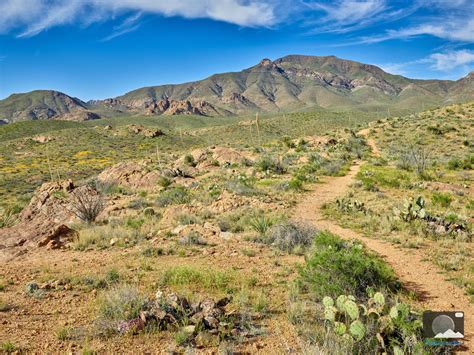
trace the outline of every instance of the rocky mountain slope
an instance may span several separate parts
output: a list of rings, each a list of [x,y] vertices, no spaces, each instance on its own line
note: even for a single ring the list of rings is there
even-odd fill
[[[316,107],[332,109],[379,110],[389,108],[409,110],[418,110],[430,105],[439,105],[470,100],[474,98],[473,73],[457,81],[443,80],[418,80],[390,74],[375,66],[342,59],[332,56],[323,57],[291,55],[272,61],[266,58],[258,64],[242,71],[214,75],[200,81],[174,85],[165,85],[141,88],[115,98],[91,101],[87,103],[62,95],[70,100],[52,100],[55,102],[60,101],[60,105],[48,105],[46,100],[26,100],[26,108],[19,105],[11,105],[11,101],[17,102],[20,95],[13,95],[9,98],[0,102],[0,117],[7,121],[32,118],[62,118],[64,108],[69,109],[72,103],[84,110],[90,109],[95,112],[155,115],[175,115],[182,114],[216,116],[248,113],[257,111],[270,112],[302,110]],[[61,94],[53,92],[50,95],[56,98]],[[23,94],[25,98],[37,92]],[[17,107],[17,111],[10,108]]]
[[[88,110],[86,103],[76,98],[71,97],[63,93],[49,90],[39,90],[21,94],[14,94],[3,100],[0,100],[0,122],[7,123],[25,120],[43,120],[60,118],[66,120],[80,121],[99,118],[99,115]]]

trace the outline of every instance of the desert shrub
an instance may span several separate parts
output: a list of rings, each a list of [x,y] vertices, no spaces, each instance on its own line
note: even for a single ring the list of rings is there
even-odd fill
[[[15,209],[10,207],[5,209],[0,209],[0,228],[4,228],[13,226],[16,223],[17,219],[17,212],[15,212]]]
[[[386,288],[395,289],[399,287],[393,272],[381,259],[365,250],[361,244],[351,241],[345,241],[327,232],[320,232],[314,240],[314,247],[304,266],[299,269],[301,285],[306,288],[313,294],[321,299],[325,296],[336,297],[341,294],[351,294],[361,298],[366,297],[367,287],[382,289]]]
[[[292,148],[296,148],[296,144],[292,141],[291,137],[287,136],[284,136],[282,139],[282,141],[283,145],[290,149]]]
[[[125,226],[132,229],[137,230],[138,230],[142,227],[145,222],[145,220],[141,218],[137,218],[129,217],[125,220]]]
[[[470,210],[474,210],[474,199],[470,199],[467,203],[466,208]]]
[[[226,183],[226,189],[229,191],[234,193],[238,195],[246,196],[250,196],[255,195],[261,193],[255,186],[255,178],[249,177],[245,174],[239,174],[237,177],[233,178]]]
[[[414,146],[414,145],[400,151],[397,166],[401,169],[409,170],[417,172],[420,175],[424,175],[431,161],[430,156],[430,151],[419,146]]]
[[[0,298],[0,312],[6,312],[12,309],[12,307],[6,302]]]
[[[145,257],[156,257],[165,255],[165,251],[163,248],[159,247],[147,247],[140,253]]]
[[[314,152],[310,154],[308,158],[310,164],[315,165],[316,168],[319,168],[324,161],[325,160],[322,156],[317,153],[314,153]]]
[[[266,242],[273,245],[279,249],[288,252],[295,252],[306,248],[310,246],[317,232],[315,228],[308,224],[294,221],[288,221],[286,222],[278,223],[271,228],[267,236],[264,240]]]
[[[184,213],[180,213],[175,217],[175,221],[180,225],[190,225],[199,223],[200,221],[198,217],[192,214]]]
[[[449,170],[462,170],[460,169],[466,170],[470,170],[472,169],[472,165],[474,165],[474,155],[472,156],[466,157],[465,159],[453,158],[449,160],[447,166]]]
[[[128,206],[127,207],[131,209],[138,210],[143,210],[143,209],[148,207],[149,205],[149,204],[145,199],[141,198],[137,198],[129,202]]]
[[[138,317],[140,312],[144,307],[147,299],[134,287],[122,284],[105,291],[99,296],[97,302],[99,317],[99,322],[105,327],[110,326],[109,331],[117,331],[119,322],[133,319]]]
[[[18,348],[14,343],[10,342],[5,342],[0,344],[0,351],[1,349],[3,353],[4,352],[8,354],[13,353],[18,351]]]
[[[78,279],[73,279],[72,283],[79,286],[83,287],[88,290],[95,290],[106,289],[114,286],[120,282],[121,277],[118,271],[114,269],[107,272],[104,276],[96,275],[87,275]]]
[[[97,191],[86,188],[77,188],[71,195],[71,211],[81,220],[89,224],[94,222],[100,213],[104,210],[105,206],[105,201],[102,195]]]
[[[452,196],[448,194],[435,192],[432,196],[432,201],[433,203],[441,206],[442,207],[449,207],[451,203],[453,200]]]
[[[165,207],[174,204],[184,204],[190,202],[190,196],[187,190],[183,186],[179,186],[172,189],[161,192],[156,201],[156,205],[159,207]]]
[[[168,188],[173,182],[173,180],[168,177],[164,176],[160,176],[157,181],[158,185],[164,188]]]
[[[449,170],[456,170],[461,168],[462,164],[462,163],[458,158],[454,158],[450,160],[449,160],[447,165]]]
[[[207,245],[206,239],[205,241],[200,234],[194,231],[192,231],[186,235],[179,240],[179,244],[187,246],[196,245]]]
[[[298,177],[293,177],[288,183],[288,188],[292,190],[299,191],[303,191],[303,184],[304,186],[303,180]]]
[[[287,169],[286,168],[281,161],[278,160],[273,157],[269,156],[263,156],[258,162],[257,160],[256,166],[260,171],[265,172],[271,172],[277,174],[283,174],[285,173]]]
[[[355,136],[356,135],[352,134],[347,141],[346,145],[345,143],[345,148],[347,152],[354,154],[358,159],[361,159],[368,150],[367,144],[363,138]]]
[[[331,160],[325,160],[321,166],[321,174],[327,176],[340,176],[344,175],[344,169],[346,165],[345,161],[341,159],[333,159]]]
[[[186,165],[193,166],[193,167],[197,165],[196,164],[194,157],[191,155],[189,154],[184,157],[184,162]]]
[[[219,216],[217,222],[218,225],[221,231],[225,232],[229,231],[235,233],[241,232],[246,230],[250,224],[250,220],[254,214],[253,211],[246,209],[240,210],[233,212],[227,213]]]

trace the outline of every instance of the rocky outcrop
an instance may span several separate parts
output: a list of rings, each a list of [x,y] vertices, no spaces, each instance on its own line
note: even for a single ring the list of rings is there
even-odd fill
[[[104,105],[110,108],[117,108],[124,107],[129,110],[145,114],[146,115],[199,115],[203,116],[220,114],[213,105],[204,100],[175,100],[165,97],[161,99],[148,98],[127,100],[109,99],[103,101]],[[93,102],[98,105],[100,101]]]
[[[58,116],[57,119],[71,121],[84,121],[100,119],[102,117],[101,116],[93,112],[85,110],[77,110]]]
[[[211,114],[216,114],[217,112],[213,106],[209,103],[203,100],[192,101],[188,100],[169,100],[166,98],[150,105],[147,109],[148,114],[180,115],[200,115],[205,116]]]
[[[101,183],[116,184],[126,187],[137,188],[149,188],[156,187],[161,174],[158,170],[151,170],[148,166],[147,162],[121,162],[105,170],[99,174],[98,179]]]
[[[155,138],[161,136],[165,135],[164,134],[161,130],[157,129],[146,128],[146,127],[139,125],[131,124],[133,125],[128,125],[127,127],[130,133],[143,135],[144,136],[150,138]]]
[[[243,95],[235,92],[231,94],[232,95],[222,97],[221,101],[225,104],[240,105],[249,106],[253,105],[252,102]]]
[[[26,248],[37,247],[46,247],[50,249],[60,248],[77,234],[65,224],[75,219],[70,207],[69,194],[73,192],[75,188],[71,180],[66,181],[45,183],[37,189],[29,205],[21,212],[19,223],[9,228],[0,229],[0,244],[4,248],[21,246]]]
[[[31,140],[37,143],[44,144],[49,142],[53,140],[54,140],[54,138],[50,136],[38,135],[40,136],[35,136],[31,138]]]

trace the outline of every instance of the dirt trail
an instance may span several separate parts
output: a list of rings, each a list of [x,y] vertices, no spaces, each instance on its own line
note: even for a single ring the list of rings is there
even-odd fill
[[[369,137],[368,136],[370,132],[370,128],[366,128],[366,129],[361,130],[357,133],[360,135],[364,136],[366,140],[367,144],[370,148],[374,156],[379,157],[381,156],[381,153],[377,145],[376,144],[375,140]]]
[[[473,342],[474,320],[474,307],[462,290],[446,280],[440,269],[426,260],[426,256],[421,250],[411,249],[403,249],[388,242],[365,237],[349,229],[340,227],[334,222],[328,220],[321,214],[321,208],[324,203],[330,202],[343,195],[354,180],[355,176],[359,170],[361,163],[357,162],[350,170],[346,176],[329,178],[322,184],[315,185],[314,190],[303,199],[294,209],[294,218],[305,220],[312,223],[321,230],[327,230],[345,239],[356,239],[362,241],[367,247],[383,257],[386,262],[390,264],[405,287],[415,292],[419,295],[421,307],[425,309],[451,311],[460,310],[465,312],[465,337],[464,342],[468,345]]]

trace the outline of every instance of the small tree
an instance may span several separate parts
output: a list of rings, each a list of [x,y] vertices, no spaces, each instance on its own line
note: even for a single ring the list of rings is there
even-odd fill
[[[104,210],[105,206],[105,202],[103,197],[100,193],[95,190],[86,187],[82,187],[75,190],[71,195],[71,212],[77,217],[81,220],[87,223],[93,223],[96,219],[99,214]]]
[[[417,172],[420,176],[424,175],[424,174],[428,167],[430,160],[430,155],[429,151],[421,147],[417,146],[411,146],[399,152],[399,159],[398,166],[402,169],[409,170],[413,170]]]

